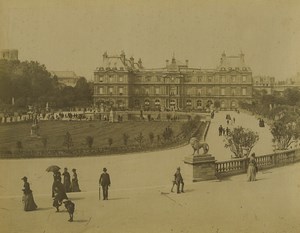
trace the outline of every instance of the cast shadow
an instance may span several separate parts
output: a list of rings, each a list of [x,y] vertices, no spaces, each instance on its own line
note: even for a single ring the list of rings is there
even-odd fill
[[[73,222],[81,223],[85,223],[90,221],[88,220],[73,220]]]
[[[81,200],[85,199],[85,197],[69,197],[70,200]]]
[[[188,189],[184,190],[184,193],[194,192],[196,190],[192,189]]]
[[[125,198],[119,197],[121,198],[109,198],[108,201],[113,200],[119,200],[130,199],[127,197],[123,197]]]
[[[35,210],[39,211],[43,211],[55,209],[54,207],[49,207],[43,208],[45,207],[39,208],[39,207]]]

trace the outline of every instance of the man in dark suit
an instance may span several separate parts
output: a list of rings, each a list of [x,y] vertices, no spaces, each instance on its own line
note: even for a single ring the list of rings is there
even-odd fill
[[[103,172],[100,177],[99,181],[99,185],[103,186],[102,187],[103,193],[103,200],[108,200],[108,187],[109,187],[111,183],[110,181],[110,177],[108,173],[107,174],[107,169],[105,168],[103,168]]]

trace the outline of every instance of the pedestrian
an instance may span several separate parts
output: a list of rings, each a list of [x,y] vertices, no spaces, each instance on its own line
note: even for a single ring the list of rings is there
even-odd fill
[[[222,134],[225,135],[225,131],[226,131],[224,127],[222,129]]]
[[[61,182],[61,173],[58,169],[57,171],[54,171],[53,174],[53,179],[54,179],[52,187],[52,197],[54,197],[54,191],[55,183],[57,182]]]
[[[248,179],[249,183],[251,181],[256,181],[256,174],[258,170],[257,161],[256,163],[255,157],[255,153],[252,153],[249,159],[249,164],[247,174],[248,172]]]
[[[64,179],[63,184],[66,192],[70,192],[71,190],[71,184],[70,175],[67,168],[64,168],[64,173],[62,174],[64,177]]]
[[[230,128],[226,127],[226,135],[229,135],[230,130],[228,129]]]
[[[218,129],[219,131],[219,136],[222,136],[223,128],[221,124]]]
[[[21,179],[24,181],[23,190],[22,188],[23,193],[23,197],[22,199],[24,206],[24,211],[29,211],[36,210],[37,208],[37,206],[35,202],[33,197],[32,190],[30,188],[30,184],[26,181],[28,180],[26,176],[25,176]]]
[[[99,181],[99,185],[103,186],[102,187],[103,193],[103,200],[108,200],[108,187],[109,187],[111,183],[110,179],[110,175],[107,173],[107,169],[105,168],[103,168],[103,172],[100,177]]]
[[[235,123],[235,117],[233,117],[233,123]]]
[[[76,171],[76,170],[74,167],[72,170],[73,174],[72,178],[71,189],[72,192],[81,192],[80,187],[79,189],[78,177]]]
[[[68,199],[68,198],[66,194],[64,186],[61,182],[57,181],[54,186],[54,190],[53,207],[57,208],[56,209],[58,213],[59,211],[59,206],[61,206],[63,199]]]
[[[70,219],[67,221],[72,222],[73,222],[73,216],[75,209],[75,205],[71,200],[67,199],[63,200],[63,202],[67,211],[69,214]]]
[[[180,171],[180,167],[178,167],[176,173],[174,175],[175,180],[177,187],[177,194],[181,193],[180,192],[180,190],[183,194],[184,192],[184,185],[183,178]],[[180,188],[181,185],[181,190]]]

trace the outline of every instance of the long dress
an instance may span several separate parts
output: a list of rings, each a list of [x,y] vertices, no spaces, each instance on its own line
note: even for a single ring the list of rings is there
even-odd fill
[[[82,190],[80,190],[78,181],[77,174],[78,173],[74,172],[72,177],[71,190],[73,192],[79,192]]]
[[[257,164],[254,157],[250,157],[248,169],[247,173],[248,175],[248,181],[254,181],[256,180]]]
[[[65,171],[62,175],[64,176],[64,179],[63,184],[65,188],[66,193],[67,192],[70,192],[71,190],[71,183],[70,176],[69,172]]]
[[[35,202],[33,197],[32,190],[31,191],[30,186],[28,182],[26,182],[28,181],[24,182],[24,186],[23,193],[24,194],[22,200],[24,204],[24,211],[29,211],[36,210],[37,208],[37,206]]]

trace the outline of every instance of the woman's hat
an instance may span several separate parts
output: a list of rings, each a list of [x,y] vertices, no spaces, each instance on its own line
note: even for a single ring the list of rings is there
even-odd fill
[[[103,171],[106,172],[108,170],[105,168],[103,168]]]
[[[21,180],[27,180],[27,177],[25,175],[22,179],[21,177]]]
[[[180,167],[178,167],[177,170],[180,170]]]
[[[73,167],[72,171],[76,171],[75,167],[74,169]]]

